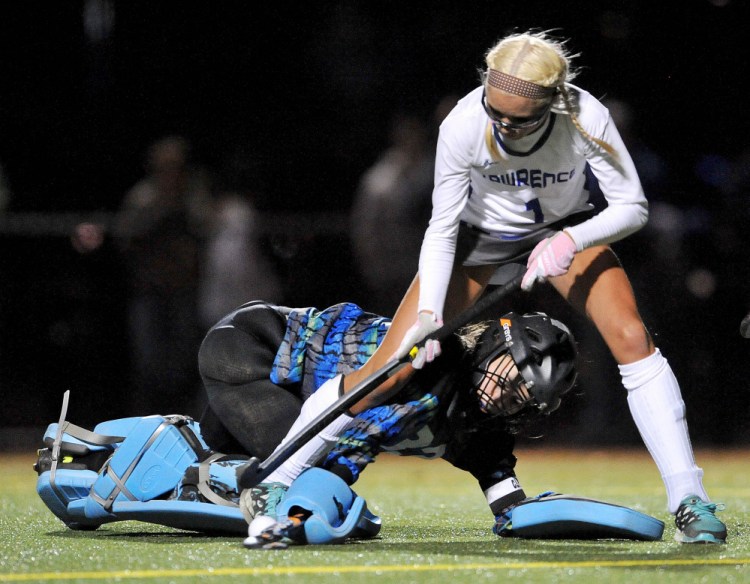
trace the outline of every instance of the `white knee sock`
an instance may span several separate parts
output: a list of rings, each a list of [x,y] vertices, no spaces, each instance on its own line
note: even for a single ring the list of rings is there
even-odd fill
[[[342,414],[322,430],[306,444],[293,454],[278,468],[267,477],[263,482],[279,482],[289,485],[303,471],[312,466],[333,447],[339,436],[350,425],[353,419],[350,415]],[[298,417],[277,450],[315,419],[339,398],[341,382],[344,377],[340,375],[327,381],[305,401]]]
[[[685,416],[685,405],[682,399],[679,385],[667,361],[657,348],[654,354],[634,363],[619,366],[623,384],[628,392],[628,405],[640,434],[659,470],[666,487],[669,512],[675,513],[682,498],[692,494],[697,495],[705,501],[709,500],[702,483],[703,470],[695,464]]]

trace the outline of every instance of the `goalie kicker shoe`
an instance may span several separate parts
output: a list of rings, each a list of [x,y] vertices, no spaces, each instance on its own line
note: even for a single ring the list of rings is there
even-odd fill
[[[270,483],[261,483],[256,486],[242,491],[240,498],[240,508],[247,522],[251,523],[254,518],[260,515],[266,515],[276,519],[276,508],[282,501],[288,487],[282,483],[276,482]]]
[[[691,495],[682,500],[675,515],[675,522],[677,529],[675,535],[675,540],[682,543],[714,543],[721,544],[725,543],[727,533],[725,524],[715,516],[715,512],[724,508],[723,504],[707,503],[695,495]]]

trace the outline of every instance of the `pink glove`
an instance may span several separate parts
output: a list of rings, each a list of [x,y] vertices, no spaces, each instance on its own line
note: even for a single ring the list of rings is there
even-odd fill
[[[444,324],[439,314],[427,312],[419,312],[417,321],[406,333],[399,347],[392,357],[392,359],[400,359],[409,354],[413,347],[431,333],[440,328]],[[417,353],[412,360],[411,364],[414,369],[421,369],[425,363],[431,362],[442,353],[439,341],[435,340],[428,340],[425,344]]]
[[[527,270],[522,280],[521,288],[526,291],[530,290],[537,281],[542,282],[548,277],[564,275],[568,270],[577,250],[576,244],[569,235],[564,232],[559,232],[552,236],[539,242],[533,250],[527,262]]]

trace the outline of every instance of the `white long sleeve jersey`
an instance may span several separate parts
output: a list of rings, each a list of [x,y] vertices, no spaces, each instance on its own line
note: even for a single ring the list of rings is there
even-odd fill
[[[569,84],[568,89],[577,94],[579,106],[578,120],[589,134],[610,144],[617,152],[616,160],[576,129],[568,115],[553,112],[544,126],[529,136],[504,142],[492,126],[481,104],[482,86],[463,97],[441,125],[437,147],[431,219],[424,238],[419,261],[420,293],[419,310],[428,310],[442,314],[455,254],[457,232],[461,220],[509,241],[517,239],[576,213],[592,209],[585,186],[585,165],[589,164],[608,204],[604,210],[579,225],[567,228],[579,251],[593,245],[615,242],[640,229],[648,219],[648,205],[633,162],[605,106],[589,93]],[[485,137],[488,127],[497,148],[494,156],[490,151]]]

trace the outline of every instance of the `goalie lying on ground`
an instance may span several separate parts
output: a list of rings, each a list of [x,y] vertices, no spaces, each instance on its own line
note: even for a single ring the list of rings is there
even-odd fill
[[[252,539],[270,526],[267,520],[252,522],[259,515],[283,519],[290,506],[282,503],[289,485],[308,468],[317,466],[338,476],[349,486],[381,450],[431,458],[441,457],[475,477],[496,519],[494,531],[500,535],[511,535],[510,509],[527,498],[515,475],[514,434],[529,419],[554,411],[576,380],[574,339],[566,326],[542,313],[510,314],[462,329],[443,345],[443,357],[415,373],[392,400],[352,416],[343,414],[259,485],[242,492],[240,506],[250,526],[250,545],[264,541]],[[377,348],[389,325],[388,319],[364,312],[354,304],[340,304],[322,311],[313,308],[293,309],[258,302],[247,304],[224,318],[209,331],[199,353],[200,369],[210,404],[201,421],[204,438],[213,449],[265,458],[288,437],[292,437],[322,409],[320,403],[330,404],[339,396],[341,376],[361,366]],[[527,531],[528,536],[583,535],[582,531],[558,528],[567,520],[562,515],[555,529],[547,519],[549,531]],[[629,535],[658,539],[664,525],[654,520],[657,530]],[[303,473],[306,485],[335,480],[316,471],[316,480]],[[595,532],[591,536],[627,535],[626,530]],[[298,483],[293,483],[290,498],[299,494]]]
[[[561,496],[526,497],[514,474],[513,432],[540,412],[552,412],[575,381],[575,344],[567,327],[543,314],[513,314],[465,329],[445,344],[445,357],[414,375],[395,400],[363,412],[347,423],[347,428],[317,453],[302,455],[321,466],[313,469],[292,459],[292,470],[305,468],[295,480],[268,482],[240,493],[237,476],[248,455],[266,456],[295,421],[305,423],[305,407],[324,391],[335,391],[340,375],[368,358],[382,337],[389,321],[345,303],[320,311],[309,309],[296,310],[252,302],[222,320],[208,333],[199,357],[211,404],[200,424],[183,416],[151,416],[104,421],[90,432],[66,421],[68,395],[66,391],[60,422],[48,427],[35,469],[39,474],[36,489],[48,508],[72,529],[93,529],[112,521],[135,520],[212,533],[247,533],[249,521],[257,531],[245,541],[247,546],[282,546],[287,539],[307,543],[333,543],[352,537],[372,537],[379,532],[380,522],[349,487],[380,450],[442,458],[471,473],[478,481],[496,518],[495,533],[525,537],[618,537],[659,540],[664,527],[662,522],[626,508],[591,500]]]

